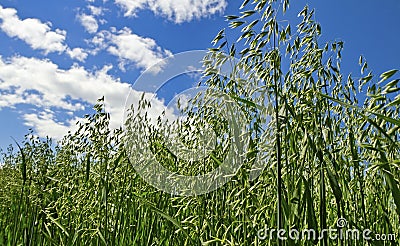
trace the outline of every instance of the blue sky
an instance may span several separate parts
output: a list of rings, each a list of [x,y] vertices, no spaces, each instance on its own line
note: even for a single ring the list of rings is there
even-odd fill
[[[145,69],[172,54],[192,50],[211,48],[211,41],[222,28],[229,28],[223,16],[230,14],[238,14],[241,1],[221,0],[82,0],[75,1],[63,0],[52,1],[46,0],[0,0],[0,148],[5,149],[12,141],[11,136],[21,142],[30,127],[41,137],[48,135],[58,139],[69,130],[74,128],[75,122],[88,112],[99,97],[106,96],[107,108],[111,114],[113,127],[120,124],[126,97],[132,84]],[[396,0],[338,0],[332,1],[310,0],[292,0],[293,9],[300,9],[307,2],[311,8],[316,8],[316,20],[322,24],[323,40],[341,39],[345,42],[342,67],[345,73],[359,74],[358,59],[360,53],[366,57],[370,67],[377,74],[393,68],[399,68],[400,48],[398,42],[400,35],[400,2]],[[175,94],[180,89],[169,86],[168,93]]]

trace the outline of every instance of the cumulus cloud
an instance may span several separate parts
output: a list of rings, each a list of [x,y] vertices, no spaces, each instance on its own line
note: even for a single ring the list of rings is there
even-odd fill
[[[104,11],[105,10],[101,7],[93,6],[94,5],[89,5],[88,8],[90,11],[92,15],[97,16],[103,15]]]
[[[85,53],[85,50],[81,48],[76,48],[72,49],[72,50],[68,48],[66,52],[71,58],[71,59],[75,59],[82,62],[85,61],[88,55],[86,51]]]
[[[75,117],[71,119],[66,122],[61,122],[56,120],[53,112],[49,110],[46,111],[40,112],[38,114],[32,113],[28,114],[24,114],[22,117],[25,122],[24,124],[29,127],[35,130],[38,136],[42,137],[46,136],[50,136],[55,139],[59,140],[70,131],[72,132],[78,129],[76,123],[83,120],[82,118]]]
[[[62,69],[52,62],[46,59],[40,59],[17,56],[7,59],[0,58],[0,110],[4,107],[15,107],[20,104],[30,105],[39,112],[37,113],[25,113],[22,117],[27,125],[34,128],[40,137],[48,136],[58,139],[70,130],[73,130],[76,122],[79,118],[73,116],[70,120],[64,121],[58,121],[54,113],[55,110],[69,112],[74,116],[74,112],[78,112],[92,106],[97,103],[97,98],[105,97],[105,105],[106,111],[110,113],[111,117],[110,126],[114,128],[121,126],[124,114],[125,101],[130,91],[130,85],[119,80],[108,74],[112,66],[106,66],[101,69],[94,71],[88,71],[83,67],[75,65],[68,69]],[[156,99],[152,101],[152,112],[149,113],[150,117],[156,119],[164,109],[163,101]],[[131,103],[137,104],[143,92],[131,91]],[[154,94],[147,94],[150,99]]]
[[[136,12],[141,9],[145,9],[148,4],[149,0],[115,0],[115,3],[121,6],[125,11],[125,16],[136,16]]]
[[[88,33],[96,33],[99,27],[97,21],[94,16],[85,14],[79,14],[77,17],[81,24],[85,29]]]
[[[9,36],[18,38],[22,40],[35,49],[43,50],[46,54],[52,52],[63,52],[67,47],[64,43],[66,36],[66,30],[55,29],[54,32],[51,27],[51,23],[42,23],[39,19],[29,18],[21,20],[17,15],[17,11],[12,8],[3,8],[0,4],[0,17],[1,21],[0,28],[3,31]]]
[[[97,99],[105,95],[109,103],[112,105],[124,104],[124,99],[121,99],[121,95],[126,95],[129,91],[129,85],[114,78],[107,73],[111,67],[105,67],[102,69],[92,72],[87,71],[83,67],[75,65],[68,69],[61,69],[55,64],[48,60],[43,60],[35,58],[19,57],[14,57],[7,60],[0,59],[0,89],[5,97],[0,97],[0,105],[5,106],[11,106],[22,103],[33,104],[39,107],[53,107],[66,110],[73,111],[81,110],[85,109],[84,104],[80,102],[74,102],[74,100],[80,100],[92,104],[96,103]]]
[[[208,16],[224,11],[227,5],[227,0],[115,0],[115,3],[119,5],[123,8],[125,12],[125,16],[136,16],[137,11],[143,9],[149,9],[157,15],[163,16],[177,23],[181,23]]]
[[[23,103],[46,109],[53,108],[60,109],[73,112],[85,109],[85,105],[94,105],[99,97],[105,96],[109,112],[113,115],[112,127],[116,127],[121,124],[122,119],[124,100],[129,91],[129,85],[121,82],[106,73],[111,67],[106,67],[100,70],[93,72],[86,71],[83,67],[74,66],[66,70],[61,69],[55,64],[47,60],[40,60],[35,58],[19,57],[14,57],[6,61],[0,60],[0,90],[3,95],[0,98],[0,107],[10,107]],[[25,114],[23,117],[27,125],[34,127],[38,134],[41,136],[49,135],[56,138],[66,133],[70,128],[74,126],[76,119],[71,121],[66,124],[58,122],[54,119],[54,115],[49,113],[42,113],[40,114]]]
[[[172,53],[168,50],[163,49],[159,46],[157,44],[155,40],[150,38],[142,37],[133,33],[129,28],[126,27],[119,31],[114,30],[108,31],[101,31],[92,39],[92,43],[99,49],[106,49],[109,53],[118,57],[120,61],[119,66],[121,70],[125,70],[125,65],[132,63],[138,68],[145,69],[152,68],[152,72],[156,73],[160,71],[162,67],[162,60],[172,55]],[[159,62],[160,66],[152,66]]]

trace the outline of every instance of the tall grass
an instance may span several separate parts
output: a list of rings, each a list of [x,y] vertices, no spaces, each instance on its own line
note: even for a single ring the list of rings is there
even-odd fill
[[[202,195],[189,197],[169,195],[150,186],[138,175],[125,150],[124,133],[121,129],[110,131],[108,114],[104,112],[102,99],[95,107],[96,113],[79,123],[79,130],[65,136],[59,144],[54,145],[50,139],[38,139],[30,132],[16,151],[11,146],[3,155],[4,166],[0,168],[0,245],[279,245],[399,245],[399,238],[387,242],[337,239],[305,240],[277,240],[276,235],[270,240],[261,240],[257,234],[263,227],[287,229],[313,229],[320,232],[330,227],[335,228],[338,218],[345,218],[351,228],[367,229],[380,234],[391,234],[400,232],[400,194],[399,190],[400,162],[399,79],[394,79],[397,71],[392,69],[376,79],[368,69],[364,59],[359,59],[363,74],[358,80],[351,77],[344,78],[340,70],[342,42],[319,44],[320,26],[314,19],[312,10],[305,8],[300,12],[300,21],[294,33],[288,23],[279,21],[282,11],[288,11],[288,2],[264,1],[244,1],[241,16],[228,16],[232,28],[242,27],[241,38],[244,49],[237,54],[235,46],[228,47],[222,31],[214,41],[222,43],[207,56],[205,73],[208,86],[228,93],[240,105],[245,115],[250,119],[248,128],[251,133],[251,147],[242,168],[231,181],[218,190]],[[226,143],[221,142],[213,153],[214,157],[197,162],[184,162],[173,156],[160,140],[157,129],[148,129],[152,134],[152,151],[163,165],[171,170],[189,175],[214,168],[224,156]],[[240,61],[248,67],[245,84],[233,77],[222,77],[215,72],[226,62],[220,54],[225,48],[230,55],[240,57]],[[211,111],[202,116],[222,135],[229,126]],[[254,180],[248,178],[257,154],[267,164],[260,177]],[[261,124],[268,115],[258,107],[268,107],[266,98],[272,98],[275,116],[268,126]],[[271,136],[269,129],[276,131],[272,140],[264,136]],[[195,142],[195,138],[185,141],[189,145]]]

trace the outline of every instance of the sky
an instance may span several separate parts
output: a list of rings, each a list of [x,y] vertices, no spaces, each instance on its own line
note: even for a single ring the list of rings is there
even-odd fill
[[[46,0],[0,0],[0,148],[4,149],[13,142],[12,137],[20,143],[31,128],[40,137],[49,136],[57,140],[75,127],[75,123],[87,113],[93,112],[92,108],[98,98],[105,96],[107,110],[111,115],[111,127],[118,127],[122,121],[126,99],[134,83],[144,71],[156,74],[162,70],[162,66],[152,66],[173,54],[194,50],[204,50],[212,46],[211,41],[222,28],[229,28],[224,16],[238,14],[241,1],[225,0],[63,0],[53,1]],[[299,10],[306,4],[316,9],[316,20],[322,24],[323,40],[342,40],[345,44],[342,67],[344,73],[359,74],[358,57],[362,54],[367,60],[371,69],[377,74],[393,68],[399,68],[400,48],[398,42],[400,35],[400,0],[338,0],[332,1],[310,0],[292,0],[292,9]],[[166,103],[185,86],[172,84],[157,97],[159,107]],[[134,90],[133,97],[139,99],[141,90]]]

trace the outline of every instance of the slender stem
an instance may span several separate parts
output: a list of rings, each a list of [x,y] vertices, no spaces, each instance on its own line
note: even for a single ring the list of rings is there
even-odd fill
[[[276,44],[276,39],[277,39],[275,30],[274,30],[273,43],[274,47],[273,68],[274,89],[275,97],[275,107],[276,129],[276,140],[277,174],[277,198],[278,202],[277,213],[277,227],[278,231],[283,228],[282,204],[282,162],[281,158],[282,154],[281,143],[281,133],[279,117],[279,104],[278,75],[277,71],[278,59],[278,52]],[[282,245],[282,241],[278,238],[278,245]],[[274,22],[274,29],[276,24]]]

